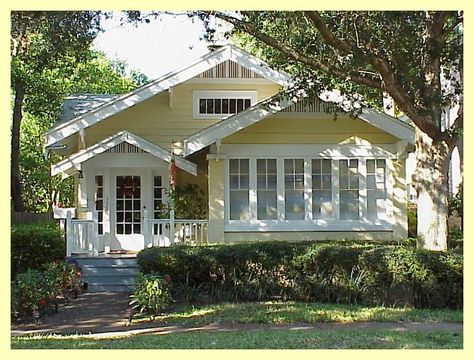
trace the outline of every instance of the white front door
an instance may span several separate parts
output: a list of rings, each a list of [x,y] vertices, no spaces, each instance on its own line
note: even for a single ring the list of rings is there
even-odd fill
[[[112,241],[112,250],[127,250],[138,251],[144,249],[143,222],[142,212],[144,205],[144,200],[145,178],[142,171],[132,170],[126,171],[113,171],[111,175],[112,204],[111,205],[111,233],[114,235]]]

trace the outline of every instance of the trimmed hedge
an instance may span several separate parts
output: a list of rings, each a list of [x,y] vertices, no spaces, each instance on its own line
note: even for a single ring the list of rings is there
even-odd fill
[[[298,242],[273,242],[266,242],[198,247],[181,246],[146,249],[138,254],[138,264],[144,274],[157,273],[171,277],[173,299],[181,301],[248,301],[277,299],[372,305],[401,306],[411,306],[419,308],[435,308],[440,307],[463,308],[463,256],[459,254],[432,252],[405,245],[347,242],[330,243]]]
[[[13,279],[19,273],[24,272],[29,269],[41,270],[49,263],[58,260],[64,259],[65,251],[65,243],[60,229],[54,224],[23,224],[19,225],[12,225],[11,230],[11,274]]]

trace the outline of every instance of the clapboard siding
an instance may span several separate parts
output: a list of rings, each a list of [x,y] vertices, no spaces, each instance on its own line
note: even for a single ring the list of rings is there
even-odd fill
[[[168,92],[164,92],[98,123],[92,126],[86,130],[86,140],[88,147],[107,137],[125,129],[158,145],[168,149],[170,148],[172,141],[179,141],[202,129],[214,124],[219,120],[211,119],[193,119],[193,90],[220,90],[225,91],[234,90],[257,91],[257,101],[273,96],[279,90],[279,86],[275,84],[202,84],[184,83],[174,88],[172,92],[171,107],[170,106],[170,96]]]
[[[395,137],[380,130],[359,119],[353,119],[346,116],[340,116],[335,120],[329,115],[319,114],[319,116],[314,118],[308,117],[301,118],[295,117],[285,117],[282,115],[272,116],[227,137],[221,142],[231,144],[270,144],[274,143],[281,144],[310,144],[314,143],[329,144],[337,144],[345,141],[354,136],[361,138],[371,143],[388,144],[394,143],[398,140]]]

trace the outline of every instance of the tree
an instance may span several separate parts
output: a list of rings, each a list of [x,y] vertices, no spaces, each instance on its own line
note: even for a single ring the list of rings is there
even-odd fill
[[[416,153],[417,167],[414,179],[418,196],[418,225],[417,234],[419,247],[436,250],[447,250],[448,184],[448,167],[452,151],[457,145],[462,155],[463,105],[462,98],[462,69],[463,63],[462,12],[320,12],[316,11],[294,12],[245,12],[235,13],[214,12],[200,13],[200,17],[209,24],[213,16],[233,24],[236,32],[242,36],[250,46],[250,51],[258,49],[260,55],[272,65],[287,71],[297,80],[297,84],[289,91],[291,96],[303,92],[314,96],[325,90],[339,89],[342,93],[363,95],[369,103],[381,102],[383,92],[389,94],[398,108],[412,120],[416,129]],[[451,125],[444,122],[446,109],[458,107],[457,117]],[[212,36],[216,29],[209,28],[208,34]],[[360,101],[360,96],[353,99]]]
[[[57,96],[58,84],[58,78],[51,75],[58,69],[66,67],[81,60],[82,56],[87,50],[100,29],[100,12],[87,11],[79,12],[71,12],[13,11],[11,15],[11,87],[13,95],[12,127],[11,136],[11,193],[13,210],[21,211],[25,208],[22,201],[19,169],[20,153],[20,138],[21,124],[25,110],[33,114],[36,102],[40,99],[46,97],[50,99],[53,106],[48,109],[53,112],[38,114],[42,116],[53,117],[60,103],[59,96]]]

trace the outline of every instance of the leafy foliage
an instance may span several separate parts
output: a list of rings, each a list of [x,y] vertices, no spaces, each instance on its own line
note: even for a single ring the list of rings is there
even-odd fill
[[[144,313],[148,315],[152,318],[156,315],[160,313],[169,306],[172,301],[166,280],[160,276],[153,274],[147,274],[145,275],[139,272],[137,278],[135,286],[131,299],[130,304],[134,310],[141,314]]]
[[[463,218],[463,183],[461,183],[458,188],[457,192],[453,195],[451,197],[449,203],[449,209],[450,215],[455,215],[460,217]]]
[[[187,184],[185,185],[179,185],[174,188],[176,189],[166,189],[168,200],[162,207],[164,217],[169,217],[169,210],[174,209],[176,219],[205,219],[207,212],[207,205],[203,190],[196,184]]]
[[[138,264],[142,272],[171,275],[173,298],[183,301],[247,301],[280,299],[352,304],[410,306],[419,308],[444,307],[461,308],[463,303],[463,256],[458,254],[442,253],[416,249],[412,246],[354,242],[345,242],[341,244],[301,242],[290,243],[270,241],[270,242],[194,247],[183,246],[145,249],[138,256]]]
[[[58,296],[67,296],[68,292],[76,290],[79,286],[81,273],[77,267],[63,263],[48,263],[43,271],[33,269],[29,269],[24,272],[20,273],[12,284],[11,292],[12,300],[11,312],[14,319],[31,315],[37,310],[43,313],[53,304]]]
[[[49,263],[56,260],[60,260],[64,258],[65,250],[65,246],[63,236],[59,228],[54,224],[24,224],[20,225],[12,225],[11,230],[11,274],[13,279],[19,273],[25,272],[28,269],[41,270]]]

